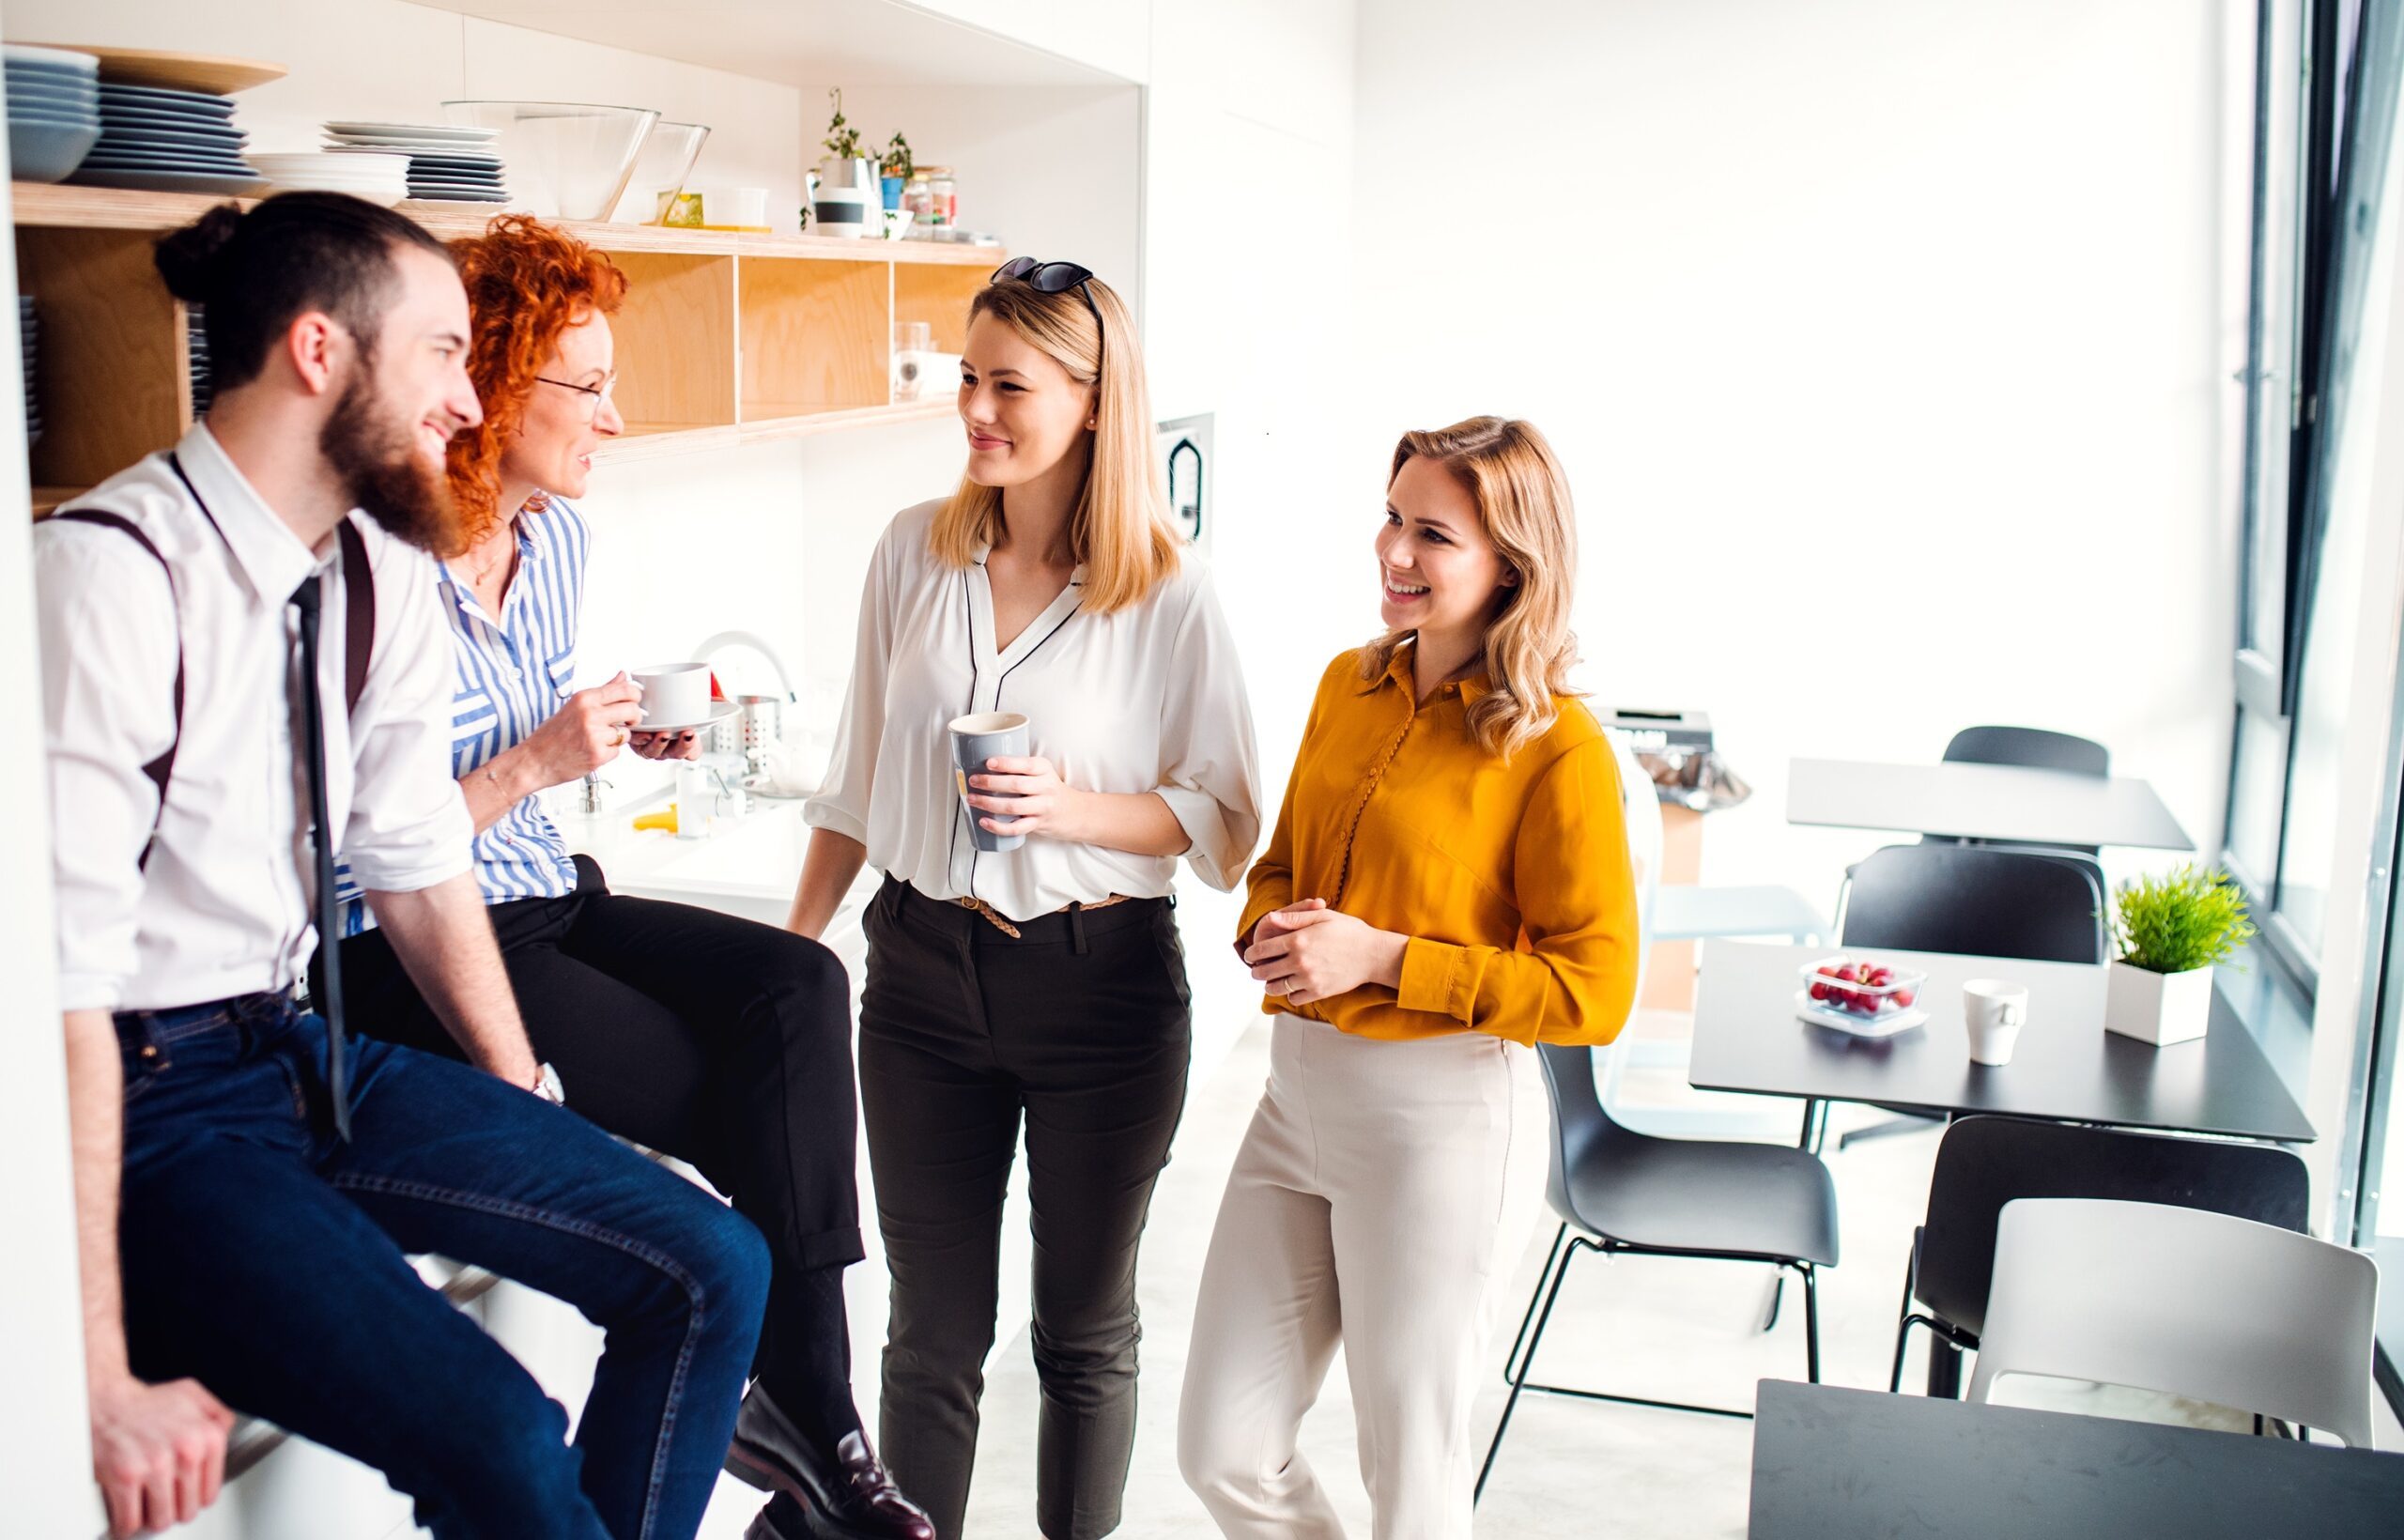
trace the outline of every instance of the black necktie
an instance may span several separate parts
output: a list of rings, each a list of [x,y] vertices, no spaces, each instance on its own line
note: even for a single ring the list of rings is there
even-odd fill
[[[335,863],[331,839],[327,783],[327,755],[319,677],[319,645],[321,608],[321,575],[313,573],[294,592],[289,602],[298,611],[300,646],[299,689],[303,726],[316,872],[316,925],[322,960],[323,999],[314,1002],[328,1026],[329,1086],[335,1134],[346,1142],[349,1137],[347,1052],[341,978]]]

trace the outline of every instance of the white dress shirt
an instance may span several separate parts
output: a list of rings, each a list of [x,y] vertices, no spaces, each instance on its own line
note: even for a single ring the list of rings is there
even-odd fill
[[[927,539],[940,500],[901,513],[881,538],[866,581],[851,682],[825,786],[805,805],[805,820],[864,843],[870,863],[938,901],[974,895],[1014,921],[1117,895],[1148,899],[1169,894],[1177,860],[1032,837],[1014,852],[977,853],[952,773],[948,723],[958,716],[1001,710],[1027,715],[1032,753],[1050,760],[1065,782],[1083,791],[1160,794],[1192,841],[1185,857],[1210,886],[1225,891],[1243,875],[1262,832],[1259,778],[1253,727],[1236,648],[1203,561],[1194,552],[1144,600],[1105,617],[1078,610],[1082,565],[1061,595],[1004,649],[995,649],[993,595],[979,550],[972,566],[954,570],[936,560]]]
[[[120,513],[144,530],[176,571],[172,593],[162,566],[122,531],[52,518],[37,526],[33,538],[64,1008],[162,1009],[294,985],[311,953],[314,878],[299,732],[287,685],[298,657],[291,593],[312,571],[325,571],[319,690],[325,704],[330,813],[340,849],[369,889],[420,890],[468,870],[472,827],[449,765],[452,659],[430,560],[356,515],[378,590],[373,662],[355,716],[344,714],[347,598],[331,534],[313,553],[260,499],[204,425],[193,428],[176,452],[219,528],[214,531],[162,455],[151,455],[69,505]],[[173,688],[179,634],[187,678],[180,741],[163,808],[144,767],[176,736]],[[159,833],[146,869],[141,858],[155,820]]]

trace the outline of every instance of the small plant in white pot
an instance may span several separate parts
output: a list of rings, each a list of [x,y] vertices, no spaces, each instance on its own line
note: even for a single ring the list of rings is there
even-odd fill
[[[2204,1037],[2211,1014],[2212,969],[2256,933],[2240,889],[2225,872],[2184,866],[2164,876],[2131,878],[2117,890],[2113,929],[2119,956],[2110,965],[2105,1024],[2108,1030],[2160,1046]]]

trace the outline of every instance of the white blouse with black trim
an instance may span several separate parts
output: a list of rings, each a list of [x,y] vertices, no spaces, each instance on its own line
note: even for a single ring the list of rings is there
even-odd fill
[[[1114,895],[1147,899],[1169,894],[1177,860],[1036,838],[1010,853],[977,853],[950,768],[949,721],[964,714],[1005,710],[1028,716],[1032,752],[1051,761],[1068,784],[1086,791],[1160,794],[1193,842],[1184,856],[1210,886],[1225,891],[1242,877],[1262,833],[1256,747],[1239,657],[1204,561],[1194,552],[1145,600],[1106,616],[1080,609],[1081,566],[1066,590],[1005,649],[995,648],[993,600],[980,549],[973,565],[956,570],[934,558],[928,538],[940,500],[903,510],[881,537],[865,586],[852,677],[826,783],[805,806],[805,820],[864,843],[870,863],[937,901],[974,896],[1016,921]]]

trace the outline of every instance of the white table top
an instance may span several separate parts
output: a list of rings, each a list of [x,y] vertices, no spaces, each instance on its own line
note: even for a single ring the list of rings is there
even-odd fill
[[[1904,832],[1991,840],[2191,851],[2195,845],[2148,782],[2134,778],[2085,776],[2057,770],[1950,762],[1903,764],[1799,758],[1790,762],[1786,816],[1792,824]]]

